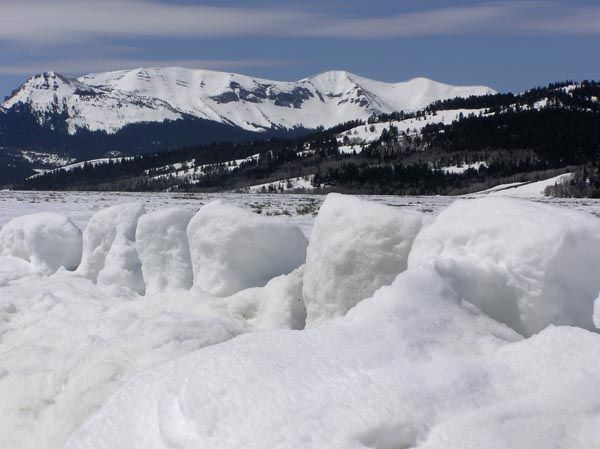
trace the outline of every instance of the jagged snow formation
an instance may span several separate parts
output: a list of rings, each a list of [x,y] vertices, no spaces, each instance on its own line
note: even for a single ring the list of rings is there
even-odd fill
[[[380,287],[390,284],[400,272],[406,270],[408,256],[413,242],[423,223],[423,216],[417,213],[393,208],[359,199],[355,197],[336,194],[329,194],[322,205],[314,224],[308,249],[306,267],[303,282],[303,295],[306,305],[309,325],[314,325],[332,318],[343,315],[361,300],[372,295]]]
[[[453,288],[465,299],[476,305],[492,317],[507,324],[523,335],[529,336],[552,324],[576,325],[590,330],[595,328],[592,319],[593,303],[600,290],[600,229],[597,218],[589,215],[509,198],[483,198],[475,200],[459,200],[440,213],[432,225],[424,229],[416,238],[408,263],[410,268],[417,267],[429,260],[434,260],[438,269],[450,282]]]
[[[246,210],[228,205],[219,201],[214,201],[202,207],[189,223],[187,231],[194,272],[194,285],[205,291],[217,296],[227,296],[249,287],[262,287],[273,277],[289,273],[304,263],[306,256],[307,239],[299,228],[282,219],[263,217]]]
[[[141,262],[141,266],[147,294],[151,294],[165,290],[188,289],[193,285],[193,274],[189,246],[186,231],[189,222],[193,215],[192,211],[181,208],[171,208],[145,214],[140,217],[137,225],[135,245]]]
[[[38,213],[15,218],[4,225],[0,231],[0,255],[17,257],[27,261],[37,270],[46,273],[54,273],[58,268],[75,269],[80,264],[82,248],[82,237],[81,232],[68,218],[56,213]]]
[[[81,263],[77,270],[78,274],[102,285],[114,285],[131,289],[139,293],[144,293],[144,284],[139,257],[135,248],[135,236],[138,219],[146,212],[142,203],[127,203],[114,206],[100,211],[93,215],[83,233],[83,250]]]
[[[293,82],[281,82],[222,72],[169,67],[165,68],[149,68],[92,74],[75,79],[52,72],[36,75],[20,87],[2,106],[8,109],[25,106],[31,108],[40,123],[53,126],[52,118],[63,113],[67,115],[68,131],[72,134],[81,128],[113,133],[130,123],[176,120],[188,116],[229,124],[251,131],[262,131],[276,127],[290,128],[303,127],[307,128],[328,127],[354,119],[366,119],[375,113],[387,113],[400,110],[410,111],[422,108],[436,100],[494,93],[492,89],[482,86],[452,86],[421,78],[398,83],[387,83],[371,80],[343,71],[331,71]]]
[[[83,261],[77,271],[40,272],[29,262],[11,255],[0,258],[0,447],[15,449],[224,448],[413,448],[424,449],[587,448],[600,446],[600,336],[591,324],[600,322],[599,247],[600,222],[596,217],[564,209],[501,198],[461,201],[441,212],[432,224],[417,214],[332,194],[319,213],[306,264],[273,278],[262,287],[247,288],[229,296],[215,297],[196,285],[188,290],[171,275],[191,266],[184,249],[187,233],[191,257],[224,272],[236,291],[253,263],[258,271],[278,265],[296,231],[283,238],[283,229],[296,229],[284,220],[250,214],[218,202],[207,205],[188,223],[191,213],[175,209],[146,214],[140,204],[123,204],[94,214],[84,233]],[[339,311],[304,330],[307,314],[303,292],[306,282],[320,283],[335,296],[330,277],[346,295],[354,295],[352,303],[337,303]],[[312,296],[328,310],[330,295],[318,296]],[[139,273],[140,288],[132,288],[132,272]],[[306,274],[320,266],[324,277]],[[242,254],[240,270],[231,262]],[[338,232],[351,242],[335,240]],[[100,282],[106,269],[112,275]]]

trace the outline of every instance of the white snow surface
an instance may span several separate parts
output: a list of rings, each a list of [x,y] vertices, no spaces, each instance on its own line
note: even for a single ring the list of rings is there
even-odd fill
[[[40,125],[45,125],[57,114],[67,114],[66,120],[69,134],[75,134],[79,128],[93,131],[105,131],[112,134],[128,124],[146,122],[162,122],[166,120],[176,120],[182,118],[182,114],[171,107],[168,103],[156,98],[144,98],[126,93],[107,89],[93,87],[75,79],[53,72],[47,72],[33,77],[20,87],[13,96],[4,101],[3,106],[7,109],[22,105],[28,105],[35,114]]]
[[[362,145],[370,143],[380,138],[384,129],[388,129],[392,126],[396,128],[400,134],[405,133],[412,136],[420,134],[421,130],[427,125],[440,123],[448,125],[459,119],[461,115],[465,117],[472,115],[477,116],[484,113],[486,109],[458,109],[454,110],[443,110],[433,113],[429,113],[419,117],[409,118],[402,120],[393,120],[369,124],[359,125],[338,135],[338,142],[342,144],[346,136],[351,144],[339,148],[342,153],[352,153],[353,150],[359,153],[362,149]]]
[[[133,159],[133,157],[107,157],[105,158],[101,158],[88,160],[84,161],[76,162],[60,166],[56,168],[48,170],[42,170],[38,173],[31,176],[28,178],[35,178],[41,174],[48,173],[63,171],[69,172],[77,168],[82,168],[87,165],[92,166],[107,164],[111,162],[120,162],[120,161]]]
[[[437,100],[493,93],[493,89],[483,86],[451,86],[421,77],[398,83],[387,83],[371,80],[343,71],[331,71],[293,82],[274,81],[224,72],[168,67],[164,68],[145,68],[85,75],[77,79],[51,72],[36,75],[20,87],[16,93],[1,105],[7,109],[27,103],[34,110],[40,123],[44,124],[52,114],[66,112],[69,132],[74,133],[79,129],[102,130],[112,134],[129,123],[154,122],[180,119],[186,115],[232,125],[253,131],[261,131],[275,127],[293,128],[298,127],[315,128],[319,126],[328,127],[354,119],[366,119],[375,113],[420,109]]]
[[[276,192],[281,192],[303,190],[310,191],[315,189],[312,182],[314,175],[307,175],[309,176],[291,178],[265,183],[254,185],[241,189],[242,190],[249,193]]]
[[[587,212],[600,213],[600,203],[593,200],[554,200],[536,196],[535,202],[483,195],[470,199],[431,197],[371,197],[371,202],[339,195],[328,196],[315,223],[305,266],[303,257],[292,267],[264,277],[258,286],[238,290],[249,269],[274,266],[280,252],[261,252],[249,236],[269,229],[275,237],[282,228],[311,234],[312,214],[324,198],[312,195],[194,195],[83,193],[0,192],[0,224],[5,225],[16,215],[47,210],[62,212],[84,231],[83,259],[77,271],[40,272],[30,262],[10,254],[0,258],[0,447],[15,449],[131,448],[158,449],[212,447],[229,448],[451,448],[587,448],[600,446],[600,336],[593,324],[600,322],[598,243],[600,220]],[[233,295],[214,296],[197,285],[189,288],[189,266],[198,254],[185,257],[186,236],[189,251],[204,240],[214,243],[202,257],[231,277]],[[306,324],[307,280],[333,293],[317,296],[319,301],[354,299],[328,320]],[[291,242],[274,237],[269,244],[284,249]],[[240,272],[231,263],[232,254],[244,258]],[[331,277],[348,297],[337,296]]]
[[[415,268],[430,260],[435,261],[438,271],[446,277],[456,292],[492,317],[507,324],[521,334],[528,336],[538,332],[551,324],[575,325],[591,330],[595,328],[592,318],[594,301],[600,291],[600,228],[597,217],[509,198],[482,198],[475,200],[458,200],[438,215],[433,223],[422,231],[416,238],[408,262],[409,268]]]
[[[189,246],[186,232],[188,224],[193,215],[192,211],[181,208],[171,208],[145,214],[140,217],[137,224],[135,245],[141,262],[142,272],[146,290],[149,294],[167,290],[173,290],[178,288],[189,289],[193,283],[193,273]]]
[[[245,320],[251,324],[253,328],[262,330],[283,329],[289,329],[300,330],[304,328],[306,323],[306,309],[302,294],[302,286],[304,271],[304,265],[290,273],[273,278],[263,287],[245,289],[227,298],[226,304],[227,312],[234,317]]]
[[[304,263],[306,256],[307,239],[299,228],[286,220],[278,218],[266,218],[242,209],[216,201],[203,206],[190,222],[187,231],[194,273],[194,285],[205,291],[217,296],[227,296],[249,287],[262,287],[271,279],[276,276],[289,273]]]
[[[403,447],[447,449],[482,448],[573,448],[596,447],[600,442],[598,409],[600,402],[598,379],[600,335],[573,327],[550,327],[528,341],[464,303],[431,265],[401,274],[391,286],[383,288],[349,312],[347,316],[311,330],[260,332],[201,350],[134,377],[70,438],[65,449],[119,448],[186,448],[207,447],[234,448],[388,448]]]
[[[0,255],[17,257],[30,262],[35,269],[49,274],[55,272],[58,268],[75,269],[80,264],[82,248],[82,233],[67,217],[56,213],[47,212],[21,216],[13,219],[4,225],[0,231]]]
[[[484,194],[488,194],[496,196],[505,196],[521,198],[529,198],[543,195],[546,188],[569,181],[574,176],[570,173],[567,173],[544,180],[533,182],[506,184],[497,186],[479,193]]]
[[[115,291],[72,273],[59,272],[49,277],[31,273],[14,262],[26,263],[19,259],[0,256],[0,414],[0,447],[8,449],[58,449],[75,429],[94,412],[133,374],[194,351],[198,348],[232,338],[245,330],[242,322],[218,313],[203,304],[202,298],[184,290],[172,290],[168,294],[140,297],[129,289]],[[3,277],[6,272],[13,272],[12,281]]]
[[[303,282],[303,295],[307,310],[307,323],[312,326],[339,316],[343,316],[362,299],[369,297],[382,286],[390,284],[400,272],[406,270],[408,256],[413,242],[423,223],[423,216],[418,213],[392,208],[353,197],[337,194],[329,194],[323,203],[316,218],[307,252],[305,272]]]
[[[78,274],[100,284],[129,288],[139,293],[144,293],[144,284],[139,257],[135,248],[135,236],[138,219],[146,211],[141,203],[127,203],[116,205],[98,212],[92,217],[87,225],[83,234],[83,250],[81,263],[77,270]]]
[[[487,163],[483,161],[479,161],[469,164],[465,164],[457,165],[442,167],[441,170],[446,173],[451,174],[461,174],[465,172],[469,169],[473,169],[477,171],[481,166],[487,167]]]

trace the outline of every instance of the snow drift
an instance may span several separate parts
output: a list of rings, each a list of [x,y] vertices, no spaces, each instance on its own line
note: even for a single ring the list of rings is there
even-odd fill
[[[587,214],[514,199],[502,198],[484,198],[457,201],[439,214],[432,225],[426,228],[417,236],[408,261],[409,269],[418,266],[428,260],[434,260],[441,273],[450,280],[453,287],[460,295],[480,308],[492,317],[507,324],[523,335],[529,336],[552,324],[574,325],[591,330],[595,328],[592,318],[593,303],[600,291],[600,226],[597,218]]]
[[[65,449],[98,448],[129,449],[131,444],[152,449],[208,447],[233,448],[376,448],[409,447],[447,449],[525,447],[529,448],[566,447],[596,447],[600,442],[597,426],[600,422],[600,388],[598,381],[600,336],[577,328],[550,328],[530,340],[523,340],[513,331],[459,301],[460,297],[431,264],[419,269],[402,273],[390,287],[383,287],[370,299],[362,302],[345,317],[302,332],[279,331],[250,334],[216,346],[212,346],[136,376],[116,394],[66,444]]]
[[[355,197],[336,194],[329,194],[322,205],[315,220],[307,253],[306,269],[303,281],[303,294],[307,309],[309,325],[314,325],[337,316],[343,315],[361,300],[370,296],[380,287],[391,283],[397,274],[405,270],[410,249],[415,238],[423,223],[423,216],[417,213],[389,207],[359,199]]]
[[[59,272],[50,277],[29,273],[0,286],[0,440],[0,447],[8,449],[60,449],[69,435],[103,404],[132,375],[199,349],[232,338],[245,330],[244,323],[203,306],[203,297],[180,290],[141,297],[127,289],[117,290],[100,286],[85,278]],[[0,275],[14,266],[12,258],[0,257]]]
[[[246,210],[228,205],[216,200],[202,207],[189,223],[187,231],[194,272],[194,285],[214,295],[227,296],[246,288],[263,286],[273,277],[291,272],[305,262],[307,239],[298,227],[282,219],[271,217],[263,217]]]
[[[25,234],[28,223],[54,223],[50,228],[73,230],[64,216],[46,220],[26,218],[5,224],[0,233],[9,250],[0,257],[0,444],[13,449],[200,448],[408,448],[433,449],[526,447],[530,449],[600,447],[600,403],[600,335],[591,331],[600,320],[599,249],[600,221],[591,215],[523,201],[493,198],[459,201],[439,214],[431,224],[420,215],[339,195],[329,195],[317,217],[309,247],[303,234],[287,220],[265,217],[218,202],[206,205],[197,214],[176,208],[145,214],[141,204],[124,204],[95,213],[80,239],[56,239],[62,252],[84,254],[76,272],[37,270],[33,252],[48,266],[57,253],[23,243],[49,234],[43,226]]]
[[[0,231],[0,255],[17,257],[30,262],[35,269],[47,273],[54,273],[60,266],[70,270],[77,268],[81,259],[82,247],[82,239],[81,232],[68,218],[56,213],[37,213],[18,217],[5,224]]]

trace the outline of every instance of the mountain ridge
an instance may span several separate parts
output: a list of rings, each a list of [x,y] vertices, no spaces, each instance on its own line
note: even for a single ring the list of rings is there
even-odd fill
[[[174,121],[189,117],[216,122],[255,132],[283,129],[330,127],[350,120],[365,119],[374,114],[388,113],[400,110],[412,111],[422,108],[434,101],[463,96],[493,94],[494,90],[485,86],[454,86],[419,77],[396,83],[387,83],[373,80],[345,71],[328,71],[296,81],[277,81],[226,72],[175,67],[160,68],[142,68],[89,74],[76,78],[50,71],[34,75],[13,92],[0,106],[8,111],[27,106],[42,126],[51,123],[50,117],[64,113],[67,132],[72,135],[80,130],[101,131],[111,134],[130,124]]]

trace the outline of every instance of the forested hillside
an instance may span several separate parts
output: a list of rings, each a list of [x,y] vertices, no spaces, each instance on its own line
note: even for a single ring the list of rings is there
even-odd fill
[[[600,83],[586,81],[581,83],[565,82],[534,89],[522,94],[495,94],[435,102],[423,110],[412,113],[399,112],[370,117],[366,122],[354,121],[302,137],[199,146],[167,153],[157,153],[126,160],[117,159],[94,165],[90,164],[51,172],[31,178],[19,184],[18,188],[35,189],[155,190],[204,191],[240,189],[277,180],[304,177],[312,180],[312,188],[325,191],[402,194],[447,194],[464,193],[506,182],[533,180],[568,171],[578,174],[570,186],[561,187],[561,195],[598,195],[598,170],[600,155]]]

